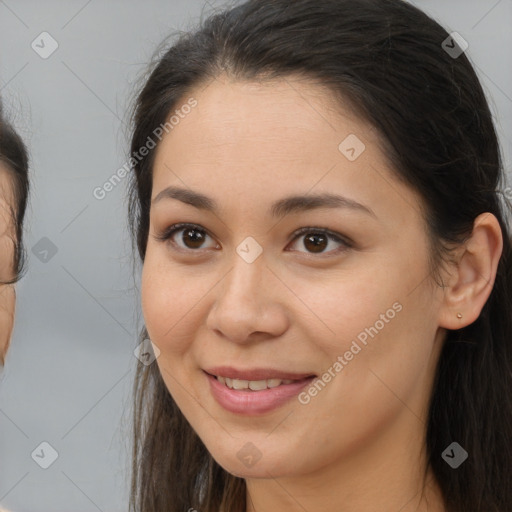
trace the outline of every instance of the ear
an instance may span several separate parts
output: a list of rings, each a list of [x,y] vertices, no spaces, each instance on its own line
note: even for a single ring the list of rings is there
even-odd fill
[[[444,290],[443,305],[439,312],[439,326],[448,329],[455,330],[468,326],[476,320],[490,295],[494,284],[499,260],[502,254],[503,244],[502,232],[497,218],[489,212],[480,214],[475,220],[471,237],[463,245],[458,253],[457,261],[453,266],[453,270],[448,279],[449,283]]]

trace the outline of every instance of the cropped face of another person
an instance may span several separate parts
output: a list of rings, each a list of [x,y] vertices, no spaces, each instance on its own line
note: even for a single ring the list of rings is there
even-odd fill
[[[445,331],[463,324],[443,299],[443,289],[432,285],[429,264],[429,241],[419,196],[395,177],[381,150],[375,130],[349,110],[330,102],[328,93],[309,83],[290,80],[271,83],[238,82],[220,77],[205,88],[189,91],[199,105],[163,139],[155,154],[149,234],[142,276],[142,305],[148,334],[161,353],[156,363],[174,400],[217,462],[229,472],[248,479],[248,489],[255,491],[265,478],[284,478],[300,502],[301,486],[340,481],[359,485],[362,470],[373,483],[372,473],[381,481],[365,490],[367,500],[387,486],[390,503],[403,504],[404,496],[417,492],[424,460],[424,429],[435,370]],[[349,160],[337,146],[352,133],[366,146],[356,160]],[[248,442],[262,457],[254,466],[245,465],[238,451]],[[330,371],[324,386],[313,391],[312,383]],[[383,475],[381,465],[392,458],[394,467]],[[251,263],[243,256],[243,249],[249,256],[262,251]]]
[[[3,366],[10,341],[14,324],[16,296],[15,285],[24,271],[23,230],[23,224],[29,192],[28,163],[28,153],[23,141],[11,125],[3,117],[0,103],[0,362]]]
[[[4,164],[0,163],[0,361],[3,363],[9,345],[14,323],[15,307],[16,297],[14,284],[2,284],[9,283],[15,279],[15,246],[13,242],[16,236],[12,212],[14,201],[12,177]]]

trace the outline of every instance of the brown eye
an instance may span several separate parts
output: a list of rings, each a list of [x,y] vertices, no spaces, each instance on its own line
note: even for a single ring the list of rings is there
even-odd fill
[[[156,237],[157,240],[162,241],[169,241],[181,250],[195,250],[203,248],[203,244],[207,238],[211,238],[209,234],[198,226],[189,224],[176,224],[171,226],[164,232]],[[177,236],[180,232],[182,235]],[[216,243],[215,245],[212,247],[216,247]]]
[[[181,240],[187,248],[195,249],[200,248],[204,241],[206,234],[194,228],[187,228],[182,232]]]
[[[343,239],[341,236],[320,228],[307,228],[302,228],[295,233],[294,244],[296,240],[302,240],[301,246],[305,248],[307,253],[318,254],[337,253],[346,250],[353,246],[350,242]],[[332,245],[331,241],[340,246],[339,248],[334,247],[326,251],[327,248]]]
[[[177,250],[186,251],[199,252],[198,249],[215,248],[219,248],[212,237],[203,229],[199,225],[181,223],[172,225],[162,233],[154,237],[160,241],[167,241],[173,244]],[[350,240],[322,228],[311,228],[306,227],[299,230],[295,233],[294,243],[297,244],[296,240],[302,239],[302,246],[306,251],[299,250],[299,252],[305,252],[311,254],[322,254],[337,253],[347,250],[353,246]],[[204,245],[207,238],[211,238],[213,245],[209,247]],[[329,248],[334,243],[339,245],[339,247]]]
[[[314,234],[304,237],[304,246],[312,252],[322,252],[328,244],[328,237],[324,234]]]

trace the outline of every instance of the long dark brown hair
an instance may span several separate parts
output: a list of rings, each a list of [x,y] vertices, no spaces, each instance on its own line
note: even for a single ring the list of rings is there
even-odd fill
[[[511,243],[503,192],[506,186],[499,145],[488,103],[476,74],[465,53],[455,56],[443,42],[455,47],[446,30],[420,10],[402,0],[251,0],[204,20],[195,31],[182,34],[158,59],[137,99],[133,113],[132,154],[145,144],[157,126],[161,126],[191,89],[225,72],[238,81],[300,76],[328,87],[337,99],[349,104],[381,134],[396,175],[421,195],[426,204],[425,221],[432,244],[432,259],[437,269],[448,256],[448,245],[463,243],[472,232],[474,219],[484,211],[496,215],[505,239],[493,290],[477,321],[460,330],[448,331],[437,369],[429,412],[426,441],[429,467],[433,470],[449,512],[512,512],[512,284]],[[170,396],[156,364],[145,366],[140,362],[135,382],[133,465],[130,506],[133,512],[182,512],[192,508],[202,512],[243,512],[247,509],[245,481],[226,472],[213,459]],[[129,202],[129,217],[135,247],[143,263],[148,236],[154,150],[134,162]],[[442,458],[441,453],[455,440],[470,453],[468,460],[454,471]]]

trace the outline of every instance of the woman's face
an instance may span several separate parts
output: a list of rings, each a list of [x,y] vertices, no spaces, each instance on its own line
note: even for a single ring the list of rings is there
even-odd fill
[[[14,255],[14,246],[13,242],[15,235],[15,227],[13,222],[11,210],[14,200],[13,195],[11,178],[7,170],[0,163],[0,283],[12,280],[14,276],[14,267],[13,263]],[[15,305],[15,292],[14,285],[0,284],[0,360],[3,362],[8,348],[14,323]]]
[[[337,107],[320,87],[290,79],[272,83],[233,82],[220,78],[189,95],[198,101],[162,140],[155,156],[150,228],[142,279],[142,307],[149,336],[160,351],[157,363],[169,392],[215,459],[228,471],[242,477],[290,476],[341,468],[342,462],[389,451],[417,461],[424,436],[424,422],[443,333],[437,326],[442,302],[429,276],[428,255],[429,247],[418,196],[394,177],[378,145],[377,132],[348,110]],[[162,241],[171,226],[178,223],[194,224],[195,228],[183,227]]]

